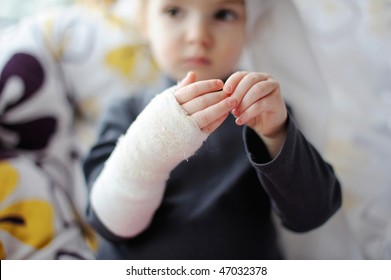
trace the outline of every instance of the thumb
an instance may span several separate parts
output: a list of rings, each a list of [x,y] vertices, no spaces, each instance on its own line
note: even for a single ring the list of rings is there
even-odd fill
[[[179,81],[178,84],[178,88],[181,88],[186,86],[192,83],[196,82],[196,76],[194,72],[193,71],[189,71],[183,79],[184,80]]]

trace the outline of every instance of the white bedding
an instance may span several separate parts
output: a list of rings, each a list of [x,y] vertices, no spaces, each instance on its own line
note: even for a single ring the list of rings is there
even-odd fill
[[[255,69],[259,68],[274,75],[281,81],[283,92],[287,101],[292,105],[294,113],[303,131],[314,144],[334,167],[342,183],[344,199],[342,210],[323,227],[309,234],[297,235],[283,231],[283,241],[287,247],[288,257],[310,259],[349,259],[354,258],[377,259],[391,259],[391,253],[391,99],[391,1],[371,0],[354,1],[350,0],[297,0],[293,1],[275,0],[274,4],[263,19],[259,20],[259,28],[265,30],[252,50],[252,59],[247,62],[249,66]]]

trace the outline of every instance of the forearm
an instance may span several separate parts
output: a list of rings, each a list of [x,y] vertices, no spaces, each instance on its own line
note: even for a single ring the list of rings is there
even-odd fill
[[[201,145],[209,135],[200,131],[197,125],[182,109],[176,101],[171,88],[154,98],[128,129],[125,135],[121,137],[115,149],[106,163],[104,168],[94,184],[91,193],[91,204],[94,211],[105,226],[116,235],[123,237],[130,237],[136,235],[142,231],[149,225],[154,213],[161,203],[165,188],[165,183],[172,169],[183,160],[189,158]]]
[[[257,136],[255,132],[247,131],[246,136],[246,146],[251,163],[258,172],[261,183],[273,202],[273,206],[285,225],[289,228],[296,231],[306,231],[315,228],[323,223],[340,207],[341,201],[341,192],[340,185],[332,167],[324,161],[316,150],[297,129],[290,118],[287,128],[287,134],[286,139],[279,154],[274,158],[264,156],[259,150],[267,150],[266,144],[256,141]]]
[[[271,158],[275,158],[277,156],[284,144],[286,136],[286,128],[282,129],[281,130],[278,134],[271,137],[267,137],[262,135],[260,137],[264,143]]]

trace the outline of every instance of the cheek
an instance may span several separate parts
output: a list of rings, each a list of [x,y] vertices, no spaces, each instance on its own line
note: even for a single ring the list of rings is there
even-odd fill
[[[160,44],[156,44],[152,46],[152,53],[155,60],[161,70],[172,78],[178,80],[183,78],[183,73],[178,73],[180,69],[178,62],[178,50],[175,50],[173,45],[171,44],[161,42]]]
[[[154,26],[152,35],[151,33],[149,42],[154,54],[157,59],[165,61],[173,59],[176,56],[172,55],[178,52],[176,45],[179,45],[175,42],[177,41],[175,33],[171,32],[166,32],[168,27],[164,27],[164,23],[159,26]]]
[[[239,58],[241,54],[244,47],[244,44],[240,43],[236,44],[231,45],[231,52],[233,55],[231,56],[235,56],[237,60]]]
[[[157,61],[157,62],[163,69],[168,67],[175,62],[175,50],[168,44],[161,44],[152,49],[153,53],[154,56]]]
[[[224,51],[219,53],[222,55],[221,60],[224,65],[224,67],[228,67],[232,68],[236,67],[239,60],[241,56],[244,45],[240,43],[232,43],[225,46],[223,47]]]
[[[151,36],[149,41],[151,49],[153,53],[153,54],[158,61],[163,60],[168,60],[168,57],[172,51],[172,46],[171,46],[169,38],[159,35],[163,33],[158,33],[157,29],[153,36]]]
[[[216,48],[219,50],[220,55],[225,56],[226,59],[231,60],[238,57],[241,53],[243,48],[244,48],[244,40],[245,42],[244,33],[241,29],[233,29],[229,30],[225,30],[217,32],[216,40],[215,43],[220,45]],[[229,35],[227,37],[227,34],[231,34]]]

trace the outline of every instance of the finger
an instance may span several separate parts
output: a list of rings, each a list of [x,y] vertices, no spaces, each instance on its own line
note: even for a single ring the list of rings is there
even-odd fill
[[[279,86],[278,82],[277,82],[271,78],[267,80],[259,82],[252,86],[247,92],[242,99],[242,100],[238,107],[233,110],[232,113],[236,116],[240,115],[243,111],[247,110],[250,106],[259,100],[263,98],[272,92],[279,87]]]
[[[195,82],[187,85],[183,87],[176,90],[175,95],[177,101],[181,105],[195,98],[204,94],[220,90],[223,88],[224,84],[222,80],[218,79],[214,79],[210,80],[207,80]]]
[[[235,121],[236,124],[239,125],[243,125],[253,118],[263,113],[262,110],[266,105],[264,100],[258,100],[258,101],[254,103],[245,111],[239,115],[237,117]]]
[[[235,108],[237,104],[236,100],[235,100],[230,97],[229,97],[213,105],[195,113],[191,116],[196,122],[198,125],[200,129],[204,129],[206,127],[210,125],[228,113],[234,108]]]
[[[211,133],[215,131],[224,121],[227,117],[228,117],[229,113],[226,113],[226,114],[210,124],[201,130],[207,133]]]
[[[191,115],[206,108],[219,102],[227,97],[227,94],[223,91],[216,91],[218,92],[213,92],[199,96],[181,105],[184,110],[190,115]]]
[[[231,96],[237,100],[239,105],[241,104],[242,100],[249,90],[256,84],[262,81],[263,81],[267,80],[270,76],[268,74],[260,73],[249,73],[243,77],[239,82]]]
[[[280,95],[278,94],[278,90],[276,89],[265,97],[256,101],[244,111],[239,115],[237,117],[235,122],[239,125],[242,125],[248,122],[252,119],[263,114],[268,113],[275,111],[277,112],[276,108],[285,108],[284,102]]]
[[[186,86],[192,83],[196,82],[196,76],[195,72],[191,71],[189,71],[183,79],[183,80],[178,82],[178,86],[177,87],[178,89]]]
[[[233,74],[226,80],[223,90],[228,94],[232,94],[235,90],[240,81],[249,73],[245,71],[240,71]]]

